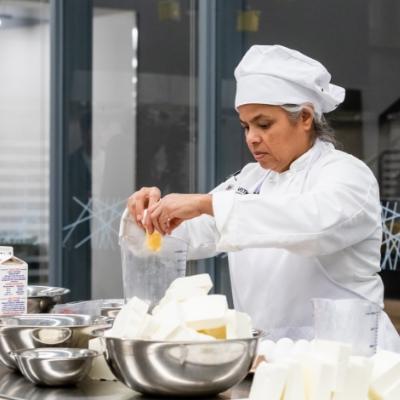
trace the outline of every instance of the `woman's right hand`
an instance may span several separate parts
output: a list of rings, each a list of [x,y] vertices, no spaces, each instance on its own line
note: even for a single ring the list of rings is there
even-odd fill
[[[150,218],[148,218],[144,221],[145,210],[151,207],[159,201],[161,197],[161,191],[156,187],[143,187],[134,193],[128,198],[127,207],[130,213],[138,225],[139,226],[144,229],[151,233],[153,232],[154,228]]]

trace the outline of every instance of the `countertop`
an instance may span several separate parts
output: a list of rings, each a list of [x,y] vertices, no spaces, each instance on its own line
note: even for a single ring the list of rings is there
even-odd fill
[[[152,400],[169,399],[164,397],[151,397],[140,394],[128,388],[120,382],[102,381],[97,381],[88,379],[75,386],[70,387],[50,388],[39,387],[34,385],[29,382],[18,373],[12,373],[0,367],[0,400],[62,400],[66,399],[89,400],[148,400]],[[248,397],[249,390],[251,382],[251,378],[246,378],[245,380],[228,391],[221,394],[215,397],[202,398],[202,400],[211,400],[242,399]]]

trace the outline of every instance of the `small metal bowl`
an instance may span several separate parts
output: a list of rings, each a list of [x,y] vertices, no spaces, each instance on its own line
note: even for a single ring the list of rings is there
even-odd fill
[[[34,349],[19,350],[11,353],[11,355],[16,361],[23,376],[31,382],[37,385],[52,386],[59,386],[72,385],[84,379],[87,375],[91,367],[94,358],[100,354],[97,351],[85,349],[69,348],[36,348]]]
[[[125,303],[123,299],[116,299],[112,300],[105,300],[101,306],[101,315],[106,316],[112,318],[116,318],[116,317],[121,310],[122,308]]]
[[[70,292],[70,290],[65,288],[58,287],[42,286],[35,286],[31,285],[27,287],[27,292],[28,298],[27,305],[28,313],[47,313],[51,311],[55,304],[61,303],[62,297]]]
[[[10,356],[10,352],[18,350],[24,350],[32,348],[57,347],[87,348],[89,339],[93,338],[92,332],[97,329],[101,328],[110,327],[109,319],[105,317],[93,317],[88,315],[70,314],[25,314],[20,316],[6,317],[0,317],[0,365],[10,369],[16,369],[17,367],[14,359]]]
[[[194,341],[180,342],[165,341],[131,340],[104,336],[105,329],[101,329],[92,333],[101,338],[105,351],[105,357],[114,375],[128,387],[141,393],[153,395],[184,396],[208,396],[223,392],[241,381],[248,373],[255,357],[258,341],[264,334],[260,331],[255,331],[252,338],[207,341],[203,342]]]

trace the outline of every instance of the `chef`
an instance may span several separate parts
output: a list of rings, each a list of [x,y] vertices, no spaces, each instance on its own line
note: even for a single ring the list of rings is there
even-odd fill
[[[128,207],[132,216],[142,228],[184,238],[188,243],[190,260],[211,257],[221,252],[228,252],[232,289],[235,309],[251,314],[253,325],[266,331],[274,340],[282,337],[313,338],[313,298],[346,299],[364,299],[383,307],[383,284],[380,277],[381,213],[378,185],[373,173],[363,162],[349,154],[335,149],[333,136],[324,118],[324,114],[333,111],[344,99],[346,90],[330,83],[331,76],[321,63],[297,51],[278,45],[269,46],[255,45],[249,49],[235,70],[236,86],[235,105],[248,147],[256,162],[245,165],[242,170],[207,194],[169,194],[163,197],[158,188],[142,188],[129,198]],[[379,344],[384,348],[400,351],[399,337],[386,314],[382,312],[379,333]],[[143,219],[145,208],[147,217]]]

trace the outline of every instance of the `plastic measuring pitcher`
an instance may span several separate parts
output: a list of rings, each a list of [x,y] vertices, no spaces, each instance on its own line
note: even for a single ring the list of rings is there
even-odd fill
[[[125,210],[120,223],[119,243],[121,248],[124,297],[126,301],[135,296],[153,305],[159,301],[172,281],[177,278],[185,275],[186,271],[187,249],[187,243],[183,240],[169,235],[163,236],[161,248],[157,251],[154,251],[149,248],[146,241],[146,234],[136,223],[131,217],[127,209]]]
[[[340,299],[336,300],[323,298],[313,298],[315,338],[318,339],[337,341],[347,343],[352,345],[354,355],[369,356],[375,354],[378,340],[378,331],[381,308],[375,304],[363,299]]]

